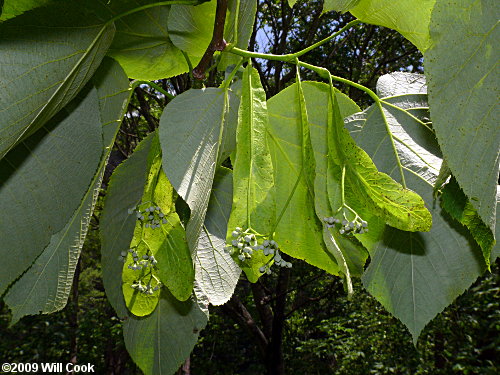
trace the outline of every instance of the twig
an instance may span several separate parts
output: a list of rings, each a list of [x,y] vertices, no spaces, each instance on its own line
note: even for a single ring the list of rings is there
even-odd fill
[[[194,78],[201,80],[205,77],[205,72],[215,52],[224,50],[227,44],[223,37],[225,22],[228,0],[217,0],[217,5],[212,39],[208,47],[198,65],[194,68],[193,73]]]

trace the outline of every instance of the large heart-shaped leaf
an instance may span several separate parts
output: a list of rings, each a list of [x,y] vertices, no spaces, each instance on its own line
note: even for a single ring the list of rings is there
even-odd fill
[[[429,25],[431,17],[431,13],[436,0],[401,0],[397,1],[389,0],[360,0],[356,6],[349,10],[353,15],[363,22],[387,27],[398,31],[415,45],[422,53],[426,51],[430,44]]]
[[[250,37],[252,33],[256,14],[257,2],[253,0],[228,0],[228,6],[224,34],[225,42],[233,44],[238,48],[247,49]],[[226,52],[222,52],[220,61],[218,65],[218,69],[223,71],[232,64],[236,64],[242,57]]]
[[[433,226],[429,232],[421,233],[405,232],[380,224],[375,217],[368,219],[372,230],[366,235],[361,235],[357,238],[366,245],[371,255],[371,262],[363,278],[363,282],[368,291],[380,301],[388,311],[401,320],[408,328],[416,341],[423,327],[467,288],[486,268],[479,248],[465,228],[453,220],[434,202],[433,191],[433,184],[439,172],[441,161],[433,132],[422,119],[429,117],[425,107],[425,97],[420,86],[411,95],[411,88],[404,89],[408,94],[385,98],[384,111],[391,132],[396,136],[395,143],[399,157],[403,165],[408,186],[422,196],[433,217]],[[362,113],[352,116],[347,123],[358,145],[368,153],[381,171],[392,175],[397,168],[397,163],[381,112],[376,106],[372,106]],[[409,80],[400,80],[402,86]]]
[[[146,318],[129,317],[124,324],[124,339],[127,350],[134,361],[146,375],[169,374],[174,374],[189,355],[197,341],[200,330],[204,328],[207,322],[207,317],[195,302],[191,300],[181,302],[177,300],[165,290],[163,291],[156,310]]]
[[[275,230],[275,238],[283,252],[299,259],[303,259],[310,264],[334,274],[338,274],[339,270],[334,257],[326,248],[323,242],[322,229],[321,223],[316,216],[313,187],[308,185],[303,175],[302,131],[299,99],[296,85],[292,85],[275,96],[268,101],[270,147],[275,177],[276,199],[276,207],[277,217],[282,216]],[[305,167],[314,169],[314,165]]]
[[[99,107],[91,107],[85,108],[100,114],[104,144],[101,150],[99,166],[79,205],[68,222],[63,229],[52,235],[50,242],[33,264],[9,290],[4,299],[13,312],[13,324],[22,316],[30,314],[49,313],[59,310],[65,306],[71,287],[75,269],[86,234],[89,222],[101,184],[103,172],[119,125],[124,112],[129,95],[128,88],[128,80],[123,71],[117,63],[111,60],[105,60],[97,72],[93,81],[97,88],[97,93],[99,100]],[[81,120],[75,117],[71,126],[76,127],[81,126]],[[69,154],[74,151],[72,143],[71,148],[66,150]],[[46,200],[52,200],[53,196],[47,195]],[[58,147],[63,147],[65,142],[61,142]],[[76,116],[80,116],[83,112],[77,112]],[[94,91],[90,91],[89,95],[94,95]],[[10,154],[5,158],[9,160]]]
[[[81,16],[80,9],[72,4],[66,4],[39,8],[0,24],[0,112],[2,119],[0,126],[0,158],[4,157],[8,151],[39,129],[74,97],[90,79],[102,60],[114,36],[114,26],[94,19]]]
[[[430,27],[432,40],[432,46],[426,54],[425,65],[426,75],[429,80],[429,99],[433,124],[439,143],[445,155],[448,166],[483,221],[494,233],[496,221],[496,186],[499,174],[500,152],[500,132],[497,127],[500,110],[498,103],[498,83],[500,78],[498,66],[500,51],[496,46],[500,37],[500,31],[498,27],[499,2],[494,0],[476,1],[471,0],[449,1],[437,1],[433,14]]]

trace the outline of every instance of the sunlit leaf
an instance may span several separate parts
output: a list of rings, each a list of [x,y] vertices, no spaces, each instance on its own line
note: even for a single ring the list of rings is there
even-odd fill
[[[124,301],[122,289],[122,275],[123,263],[118,259],[122,251],[127,251],[132,239],[137,219],[135,215],[130,214],[129,210],[136,207],[142,197],[147,178],[148,168],[148,157],[153,138],[157,135],[153,133],[143,140],[136,148],[131,156],[115,169],[109,183],[103,210],[100,221],[102,276],[107,298],[120,318],[128,316],[128,311]]]
[[[357,6],[349,10],[354,16],[363,22],[387,27],[396,30],[409,40],[423,53],[426,51],[430,44],[429,25],[431,17],[431,13],[436,0],[401,0],[397,1],[389,0],[360,0]]]
[[[244,72],[242,94],[239,110],[239,118],[236,138],[237,146],[234,162],[233,185],[233,198],[231,215],[229,220],[227,240],[229,244],[233,239],[231,233],[238,227],[254,230],[261,234],[270,236],[270,231],[275,220],[275,201],[273,171],[272,161],[269,150],[267,130],[269,126],[265,93],[260,82],[260,77],[257,71],[249,65]],[[238,259],[239,251],[234,253],[234,258],[246,274],[250,281],[255,282],[261,274],[258,269],[268,261],[261,251],[253,253],[252,258],[242,261]]]
[[[300,120],[300,111],[298,94],[296,85],[292,85],[279,93],[268,101],[270,146],[275,176],[276,202],[276,208],[277,216],[286,208],[275,231],[275,238],[283,252],[299,259],[303,259],[310,264],[334,274],[338,274],[338,266],[333,256],[326,248],[323,242],[322,225],[318,219],[314,207],[314,194],[309,190],[313,187],[308,186],[303,175],[302,130]],[[303,83],[304,87],[307,87],[307,83]]]
[[[171,8],[168,21],[168,31],[173,44],[178,48],[184,51],[195,58],[193,61],[194,66],[204,54],[212,38],[214,24],[216,5],[216,1],[213,0],[196,6],[182,5],[172,5]]]

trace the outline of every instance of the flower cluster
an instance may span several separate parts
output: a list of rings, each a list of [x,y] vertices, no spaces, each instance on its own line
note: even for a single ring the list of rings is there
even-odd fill
[[[368,233],[368,223],[360,218],[357,214],[354,220],[350,221],[344,218],[342,221],[340,219],[333,217],[324,217],[323,220],[328,228],[340,227],[339,232],[341,234],[350,235]]]
[[[152,285],[151,280],[146,284],[143,284],[141,280],[138,280],[131,285],[132,288],[137,290],[141,293],[149,295],[153,295],[152,294],[160,289],[162,285],[160,281],[156,280],[156,285],[154,286]]]
[[[258,237],[263,237],[263,236],[250,233],[249,230],[243,231],[241,227],[236,227],[232,234],[233,239],[230,245],[227,245],[224,249],[226,252],[232,255],[237,254],[239,260],[243,262],[247,259],[250,259],[255,251],[262,251],[265,256],[272,256],[266,264],[258,269],[260,272],[270,274],[271,272],[271,260],[278,266],[290,268],[293,267],[291,263],[284,260],[280,253],[278,244],[273,240],[264,240],[259,246]]]
[[[140,270],[150,268],[154,268],[158,263],[154,256],[152,255],[145,254],[140,257],[136,250],[137,249],[132,248],[127,251],[122,251],[118,259],[121,261],[126,262],[128,254],[132,254],[131,255],[133,259],[133,263],[128,266],[129,269],[136,270]]]
[[[158,263],[154,256],[148,252],[142,256],[137,253],[137,249],[131,248],[127,251],[122,251],[118,259],[123,262],[127,261],[128,256],[132,256],[133,263],[129,264],[128,268],[134,271],[144,271],[139,274],[139,279],[134,282],[131,287],[144,294],[151,295],[162,287],[162,283],[154,276],[153,271],[155,270]],[[143,283],[146,278],[149,278],[149,282]],[[154,279],[156,282],[154,286],[151,282]]]
[[[140,206],[131,208],[128,211],[129,214],[135,213],[137,220],[141,221],[145,223],[145,227],[153,229],[159,228],[163,224],[167,224],[168,221],[165,215],[162,211],[160,207],[156,205],[150,205],[144,209],[140,210]]]
[[[259,250],[262,248],[258,244],[255,234],[243,232],[240,227],[236,227],[232,234],[233,239],[230,245],[227,246],[223,249],[227,252],[231,254],[238,253],[238,259],[244,261],[250,258],[255,250]]]

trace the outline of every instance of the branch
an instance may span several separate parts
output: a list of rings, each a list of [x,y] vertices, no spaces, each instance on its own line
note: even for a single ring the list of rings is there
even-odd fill
[[[267,349],[269,343],[267,338],[255,321],[250,313],[236,295],[233,295],[231,299],[226,304],[222,305],[222,310],[229,314],[233,319],[243,325],[252,335],[255,338],[262,356],[265,358]]]
[[[208,47],[198,65],[194,68],[193,73],[193,77],[200,80],[204,78],[205,72],[216,50],[217,51],[221,51],[226,48],[227,44],[223,37],[225,22],[228,0],[217,0],[217,5],[212,39]]]

